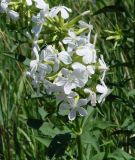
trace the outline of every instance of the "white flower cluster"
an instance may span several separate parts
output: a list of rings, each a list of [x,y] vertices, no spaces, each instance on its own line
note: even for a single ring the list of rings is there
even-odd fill
[[[59,12],[63,19],[67,19],[69,16],[70,9],[64,6],[53,7],[49,12],[49,5],[42,0],[38,1],[35,0],[36,4],[36,7],[40,9],[40,12],[37,16],[33,16],[32,19],[36,24],[36,25],[32,30],[35,36],[34,39],[33,52],[36,56],[36,60],[32,60],[30,63],[30,71],[26,73],[33,79],[33,83],[34,87],[42,86],[42,91],[44,90],[48,94],[54,94],[57,101],[61,102],[59,110],[69,110],[68,116],[70,120],[75,120],[77,111],[82,116],[87,116],[87,111],[85,108],[87,104],[92,104],[90,105],[95,106],[97,102],[102,103],[110,92],[110,89],[108,89],[104,82],[105,74],[108,69],[107,65],[104,61],[103,56],[97,57],[95,45],[90,42],[90,34],[93,26],[82,21],[79,21],[80,27],[89,31],[88,35],[84,34],[78,36],[73,29],[68,30],[68,36],[63,39],[61,43],[64,47],[61,51],[57,49],[52,45],[47,45],[44,49],[40,50],[38,44],[36,43],[39,37],[41,30],[46,19],[45,17],[55,18]],[[27,2],[30,6],[33,2],[29,0]]]
[[[75,120],[77,111],[82,116],[86,116],[87,112],[86,108],[88,104],[95,106],[97,102],[102,103],[110,92],[106,85],[104,81],[106,72],[108,68],[104,60],[102,55],[98,56],[96,52],[95,46],[95,42],[93,43],[90,42],[90,34],[93,26],[82,21],[79,21],[79,25],[80,29],[89,31],[87,32],[82,32],[82,34],[78,34],[74,28],[70,28],[65,38],[59,43],[62,47],[58,47],[54,44],[55,45],[47,45],[44,49],[40,49],[38,44],[38,40],[40,36],[41,31],[45,23],[48,18],[55,19],[55,21],[59,15],[63,19],[67,19],[69,16],[70,9],[64,6],[59,6],[49,9],[49,5],[42,0],[26,0],[26,4],[29,6],[33,5],[40,10],[38,14],[32,17],[32,21],[36,24],[32,29],[32,33],[34,34],[34,41],[31,36],[27,31],[27,35],[33,42],[32,51],[36,58],[35,60],[31,60],[30,64],[30,68],[27,73],[32,79],[32,83],[34,87],[40,89],[49,95],[53,94],[58,102],[61,102],[59,110],[69,110],[68,116],[70,120]],[[4,12],[9,12],[8,6],[9,0],[2,0],[0,5],[0,9]]]

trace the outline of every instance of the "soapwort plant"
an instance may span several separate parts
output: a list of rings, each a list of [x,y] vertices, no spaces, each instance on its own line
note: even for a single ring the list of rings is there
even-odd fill
[[[101,104],[105,101],[105,99],[111,91],[106,85],[105,82],[106,73],[109,69],[108,65],[105,62],[102,54],[97,53],[96,43],[97,39],[97,35],[93,35],[94,26],[90,23],[87,23],[82,20],[82,18],[90,14],[90,11],[86,11],[80,15],[72,19],[70,17],[73,11],[69,8],[63,5],[50,8],[48,3],[42,0],[25,0],[16,1],[12,2],[8,0],[1,0],[0,5],[0,10],[1,14],[6,14],[9,19],[9,22],[16,24],[18,28],[15,32],[16,38],[19,39],[18,32],[23,32],[21,34],[26,38],[25,42],[31,48],[31,60],[29,57],[29,62],[27,65],[27,71],[25,72],[31,83],[37,96],[40,96],[45,98],[50,96],[55,100],[56,104],[56,108],[58,116],[64,116],[68,117],[68,123],[71,125],[67,125],[68,131],[73,132],[76,136],[78,151],[77,159],[83,160],[83,154],[81,140],[82,127],[80,121],[84,122],[82,117],[87,117],[88,113],[88,108]],[[25,29],[22,31],[20,29],[22,24]],[[22,11],[21,6],[24,10]]]

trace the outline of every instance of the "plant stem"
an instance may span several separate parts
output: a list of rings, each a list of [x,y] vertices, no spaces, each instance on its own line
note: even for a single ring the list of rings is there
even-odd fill
[[[77,134],[76,137],[77,146],[78,150],[78,158],[77,159],[79,160],[83,160],[83,154],[82,147],[81,138],[81,134]],[[79,126],[78,116],[76,119],[76,127],[78,132],[80,133],[80,124]]]

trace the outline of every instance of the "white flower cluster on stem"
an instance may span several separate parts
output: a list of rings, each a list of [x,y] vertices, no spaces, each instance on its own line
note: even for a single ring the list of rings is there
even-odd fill
[[[32,52],[36,58],[30,62],[30,68],[27,74],[32,78],[32,82],[33,86],[39,90],[50,95],[52,94],[55,95],[57,101],[61,102],[59,110],[69,110],[68,116],[70,120],[74,120],[78,112],[82,116],[87,116],[87,108],[88,104],[95,107],[96,103],[102,103],[110,92],[110,91],[105,84],[104,79],[108,68],[104,60],[103,55],[97,55],[95,44],[91,42],[91,33],[93,26],[83,21],[78,21],[78,28],[72,27],[67,29],[64,38],[59,43],[62,47],[55,45],[57,44],[48,45],[44,48],[40,49],[38,42],[42,30],[45,26],[46,21],[51,21],[53,22],[59,19],[63,24],[65,19],[69,18],[69,13],[72,12],[71,9],[64,6],[57,6],[50,9],[48,4],[43,1],[45,0],[26,0],[26,5],[29,7],[34,4],[37,9],[39,9],[39,14],[32,16],[32,22],[34,22],[34,26],[31,31],[34,36],[27,32],[27,37],[33,41]],[[8,9],[9,0],[2,0],[0,3],[0,11],[8,13],[13,19],[17,19],[20,15],[16,12]],[[57,32],[60,28],[60,34],[62,28],[58,27]],[[83,32],[77,32],[81,30]]]
[[[68,119],[73,121],[76,117],[77,112],[82,116],[87,116],[87,104],[92,104],[90,105],[95,107],[96,103],[102,103],[110,92],[110,89],[107,88],[104,81],[106,72],[108,68],[105,62],[104,63],[103,55],[97,55],[95,47],[95,44],[90,42],[90,34],[93,26],[82,21],[79,21],[80,27],[82,29],[87,29],[88,33],[78,35],[73,28],[69,29],[67,34],[68,36],[63,39],[61,43],[63,47],[64,46],[62,50],[57,49],[55,45],[48,45],[40,51],[39,47],[36,42],[33,48],[33,52],[36,56],[36,60],[32,60],[30,63],[30,70],[26,73],[33,78],[33,86],[39,88],[40,84],[42,87],[43,92],[44,90],[47,94],[51,94],[55,95],[57,101],[61,102],[59,110],[69,110]],[[37,16],[33,16],[32,20],[37,24],[32,30],[35,35],[35,40],[39,39],[40,33],[46,18],[49,17],[54,18],[60,13],[61,18],[66,19],[69,17],[69,13],[72,10],[64,6],[53,7],[49,12],[49,5],[42,1],[35,1],[37,6],[40,10],[40,12]],[[28,4],[31,4],[30,0]]]

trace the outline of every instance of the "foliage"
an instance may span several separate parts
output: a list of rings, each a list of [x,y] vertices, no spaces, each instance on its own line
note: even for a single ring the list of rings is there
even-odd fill
[[[135,113],[134,109],[135,103],[135,71],[134,67],[135,63],[134,56],[134,51],[135,47],[134,40],[134,24],[133,1],[131,0],[126,1],[122,0],[96,0],[98,1],[88,0],[67,1],[61,0],[48,0],[49,4],[52,6],[60,4],[63,4],[73,10],[72,17],[79,15],[86,10],[90,10],[91,14],[82,18],[87,22],[91,21],[94,27],[93,33],[98,33],[97,51],[103,54],[110,69],[107,75],[106,83],[113,91],[102,105],[98,105],[94,107],[89,106],[88,111],[88,116],[81,118],[75,123],[82,127],[80,129],[64,115],[60,115],[56,107],[56,102],[54,98],[50,96],[43,96],[37,95],[31,85],[30,81],[24,73],[26,72],[26,63],[29,67],[30,52],[32,43],[25,35],[26,30],[31,30],[30,26],[26,22],[22,23],[18,26],[16,22],[7,19],[5,14],[0,14],[0,52],[1,56],[0,63],[0,88],[1,92],[0,97],[0,159],[10,160],[14,159],[19,160],[30,160],[59,159],[63,160],[72,159],[78,159],[78,154],[76,140],[76,135],[77,137],[78,143],[82,143],[82,158],[88,160],[133,160],[135,156],[135,134]],[[26,8],[22,5],[19,12],[24,14]],[[51,33],[53,31],[47,31]]]

